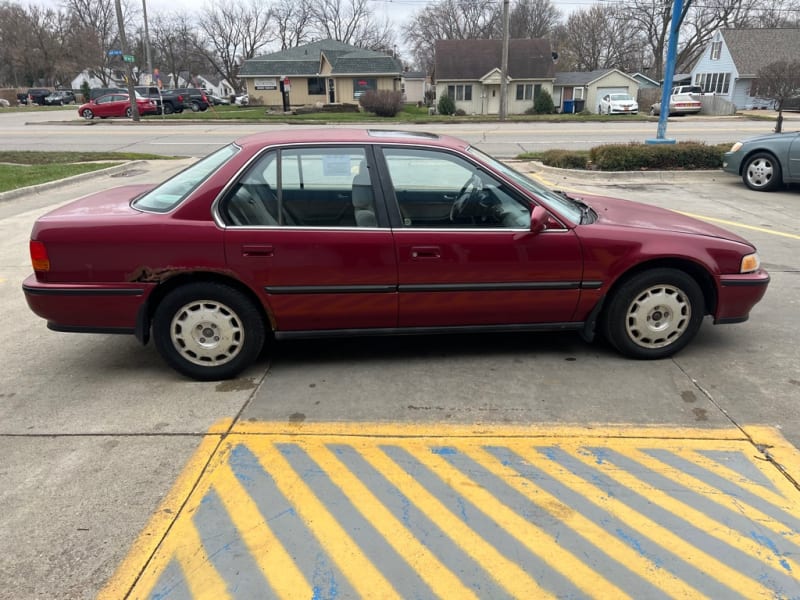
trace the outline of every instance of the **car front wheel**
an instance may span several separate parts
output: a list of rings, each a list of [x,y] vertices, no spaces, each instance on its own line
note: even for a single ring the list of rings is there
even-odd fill
[[[685,347],[696,334],[700,327],[705,313],[703,292],[697,282],[685,272],[676,269],[658,268],[637,274],[622,284],[611,298],[606,310],[603,325],[605,336],[612,345],[625,356],[640,359],[656,359],[668,357]]]
[[[770,191],[775,189],[781,184],[782,178],[782,174],[780,164],[776,158],[771,154],[764,152],[755,154],[747,159],[742,172],[742,177],[745,184],[751,189],[757,191]]]
[[[191,378],[204,381],[228,379],[236,376],[255,361],[263,347],[266,335],[263,317],[254,303],[241,292],[224,284],[209,282],[199,282],[182,286],[169,293],[157,307],[153,321],[153,334],[156,347],[163,359],[175,370]]]
[[[87,108],[82,111],[81,115],[84,119],[88,120],[92,120],[94,118],[94,114],[92,110]]]

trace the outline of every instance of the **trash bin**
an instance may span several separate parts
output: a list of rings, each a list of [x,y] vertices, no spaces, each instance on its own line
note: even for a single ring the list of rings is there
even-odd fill
[[[583,111],[585,107],[585,99],[576,99],[572,102],[574,102],[574,111],[575,113],[579,113]]]
[[[563,112],[566,113],[573,113],[574,111],[574,101],[572,100],[564,100],[563,103]]]

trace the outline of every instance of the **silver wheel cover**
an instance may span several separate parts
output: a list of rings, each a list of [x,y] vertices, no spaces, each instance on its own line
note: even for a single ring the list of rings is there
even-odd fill
[[[757,158],[747,165],[746,175],[749,182],[756,187],[763,187],[769,184],[774,175],[774,168],[771,160],[764,158]]]
[[[691,318],[691,305],[687,296],[682,290],[670,285],[655,285],[643,291],[630,304],[626,312],[626,332],[630,340],[640,347],[652,349],[668,346],[678,340],[686,330]]]
[[[171,322],[170,331],[170,339],[176,351],[185,359],[194,364],[207,367],[224,365],[234,359],[241,351],[244,345],[245,335],[242,322],[236,313],[224,304],[211,300],[197,300],[187,304],[177,311]]]

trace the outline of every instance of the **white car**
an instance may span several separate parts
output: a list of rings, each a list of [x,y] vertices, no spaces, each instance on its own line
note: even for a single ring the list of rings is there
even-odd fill
[[[702,108],[702,102],[688,93],[682,94],[674,94],[670,96],[669,105],[669,115],[677,115],[694,114],[699,113]],[[650,115],[659,115],[661,111],[661,102],[657,102],[651,106]]]
[[[630,94],[624,93],[611,93],[603,96],[600,100],[598,114],[636,114],[638,111],[638,103]]]

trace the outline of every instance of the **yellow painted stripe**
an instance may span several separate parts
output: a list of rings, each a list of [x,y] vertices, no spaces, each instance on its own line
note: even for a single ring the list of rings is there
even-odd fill
[[[391,584],[364,554],[356,543],[330,513],[325,506],[271,442],[259,443],[254,440],[248,444],[258,457],[263,469],[271,474],[279,490],[295,508],[301,519],[325,549],[356,591],[364,598],[399,599],[399,596]],[[293,443],[301,442],[295,439]]]
[[[183,526],[172,532],[175,540],[174,556],[183,571],[185,581],[193,599],[225,600],[232,597],[228,594],[227,585],[214,566],[205,550],[200,537],[190,519],[185,519]],[[152,593],[152,589],[144,596],[149,597]]]
[[[462,584],[461,580],[455,575],[391,513],[371,491],[340,462],[330,450],[316,446],[304,448],[311,458],[317,462],[330,478],[350,500],[357,509],[376,529],[395,550],[419,575],[439,597],[464,599],[477,598],[471,590]]]
[[[519,455],[560,483],[603,510],[609,513],[657,545],[666,549],[685,561],[701,570],[705,570],[710,577],[736,590],[742,590],[743,595],[748,596],[747,590],[751,590],[753,582],[710,555],[702,551],[649,518],[635,511],[600,488],[573,474],[568,469],[549,460],[534,449],[514,449]],[[755,593],[749,597],[758,597]]]
[[[715,428],[699,429],[679,427],[666,427],[618,424],[611,426],[604,424],[536,424],[528,426],[517,426],[438,424],[434,426],[416,423],[410,424],[399,424],[380,422],[365,422],[359,423],[341,422],[288,424],[284,422],[238,422],[232,427],[231,434],[276,436],[276,440],[294,442],[307,436],[350,436],[368,438],[382,437],[427,439],[439,445],[442,437],[457,438],[494,438],[500,446],[510,438],[562,440],[566,438],[597,439],[621,439],[712,440],[749,442],[749,438],[738,428]],[[341,439],[331,440],[341,443]]]
[[[361,455],[366,460],[401,491],[422,512],[442,529],[441,530],[464,552],[475,560],[493,578],[514,597],[543,599],[552,598],[551,594],[542,588],[524,571],[515,563],[509,560],[467,525],[446,506],[378,448],[367,446],[361,449]],[[408,444],[403,444],[403,448],[408,448]]]
[[[651,560],[634,550],[594,522],[590,520],[531,480],[521,477],[515,469],[506,466],[497,458],[481,447],[469,455],[478,463],[501,478],[504,482],[533,503],[545,510],[594,546],[602,550],[632,571],[653,584],[672,598],[706,598],[703,594],[670,572],[665,570]]]
[[[793,239],[800,240],[800,235],[783,232],[768,228],[754,226],[727,220],[681,211],[674,211],[674,212],[702,220],[722,224],[731,227],[735,227],[788,238]]]
[[[782,471],[780,475],[776,474],[777,469],[769,471],[770,478],[776,486],[783,491],[787,498],[795,496],[800,487],[800,450],[783,438],[777,430],[769,427],[757,426],[744,427],[745,432],[751,439],[753,444],[763,448],[768,452],[770,459],[775,462]]]
[[[299,569],[293,559],[270,528],[255,502],[233,473],[228,464],[224,464],[214,474],[214,485],[225,508],[250,554],[277,595],[282,598],[313,598],[313,589]]]
[[[744,539],[735,532],[731,532],[727,526],[714,520],[703,513],[663,492],[632,475],[619,469],[603,469],[604,474],[626,488],[635,490],[651,503],[684,520],[727,544],[753,556],[755,560],[760,560],[760,555],[763,551],[763,547]],[[687,550],[698,557],[690,560],[697,568],[740,592],[746,597],[769,597],[771,592],[757,582],[695,547],[690,545]],[[575,447],[569,450],[572,457],[591,467],[596,468],[594,456],[588,456]],[[667,549],[672,545],[662,540],[658,543]],[[616,449],[624,454],[623,449]],[[634,511],[628,507],[627,512]],[[659,526],[661,532],[665,530]],[[611,462],[607,456],[606,461]]]
[[[414,445],[405,447],[419,462],[426,466],[448,484],[447,485],[482,511],[487,516],[555,571],[559,572],[587,594],[602,598],[611,598],[620,599],[629,597],[625,592],[559,545],[558,540],[520,515],[498,500],[478,483],[470,479],[443,458],[432,453],[429,446]]]
[[[219,435],[208,435],[202,438],[198,447],[174,484],[146,525],[122,562],[114,574],[98,595],[98,600],[117,600],[124,597],[133,586],[137,578],[178,515],[180,510],[218,446],[221,438]],[[229,427],[231,420],[225,420]]]

